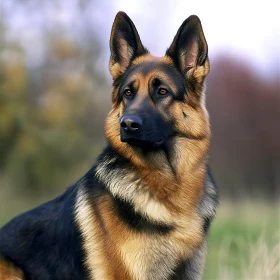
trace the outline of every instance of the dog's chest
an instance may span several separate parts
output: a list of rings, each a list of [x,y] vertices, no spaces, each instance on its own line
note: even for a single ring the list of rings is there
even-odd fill
[[[167,279],[172,274],[172,270],[176,265],[176,261],[178,253],[176,251],[176,245],[171,243],[167,238],[163,238],[139,236],[126,241],[120,249],[120,253],[126,268],[133,279],[142,280],[155,279],[153,280],[162,279]]]
[[[176,268],[183,260],[187,260],[202,241],[202,219],[193,211],[189,211],[179,217],[177,213],[172,213],[161,203],[152,196],[147,187],[142,181],[137,178],[136,174],[128,175],[119,170],[118,174],[110,172],[102,165],[97,168],[97,176],[104,181],[112,196],[107,196],[98,202],[99,215],[96,215],[97,211],[93,214],[91,208],[93,208],[82,199],[78,205],[78,214],[82,232],[86,242],[84,243],[87,257],[87,265],[91,272],[92,279],[116,280],[116,279],[139,280],[159,280],[170,279]],[[135,227],[135,219],[133,215],[134,212],[141,216],[141,227]],[[91,223],[86,223],[86,216],[80,214],[92,213],[91,218]],[[159,224],[164,225],[159,231],[155,229]],[[132,205],[133,211],[128,207],[123,207],[128,203]],[[171,227],[171,230],[164,231],[161,229]],[[127,211],[133,212],[127,218]],[[123,201],[119,204],[115,202],[119,200]],[[149,220],[143,224],[143,220]],[[152,232],[148,231],[152,227]]]
[[[160,234],[154,233],[155,234],[144,233],[129,229],[126,225],[121,223],[116,219],[112,219],[110,223],[108,218],[104,216],[105,220],[108,222],[106,226],[106,231],[100,231],[98,219],[93,216],[90,223],[83,214],[87,214],[91,212],[88,204],[80,203],[78,212],[80,225],[84,239],[84,247],[86,255],[86,265],[89,269],[92,280],[100,279],[109,280],[123,279],[130,280],[160,280],[169,279],[180,262],[188,258],[199,245],[202,238],[200,229],[202,227],[197,218],[193,218],[178,220],[177,226],[169,232]]]
[[[152,279],[156,280],[169,279],[174,272],[178,264],[183,260],[187,260],[192,255],[193,251],[197,248],[201,241],[201,235],[199,227],[185,228],[189,223],[185,223],[180,229],[176,229],[167,235],[151,235],[133,234],[123,242],[123,243],[119,248],[120,256],[126,268],[134,280],[147,280]]]

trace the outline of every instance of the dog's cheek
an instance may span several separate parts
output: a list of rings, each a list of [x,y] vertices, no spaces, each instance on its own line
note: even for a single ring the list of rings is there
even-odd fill
[[[113,107],[109,113],[105,121],[105,135],[107,139],[110,143],[114,143],[120,141],[120,118],[120,111],[118,107]]]
[[[199,107],[194,108],[188,104],[180,102],[182,103],[176,103],[172,109],[172,114],[170,113],[173,117],[174,125],[176,132],[182,136],[194,138],[201,138],[208,135],[210,133],[209,130],[208,116],[206,111],[203,110],[203,108]]]
[[[189,108],[183,103],[176,102],[170,109],[169,115],[172,116],[172,121],[174,126],[177,133],[182,134],[182,135],[187,134],[188,130],[189,122],[189,115],[188,117],[189,112]]]

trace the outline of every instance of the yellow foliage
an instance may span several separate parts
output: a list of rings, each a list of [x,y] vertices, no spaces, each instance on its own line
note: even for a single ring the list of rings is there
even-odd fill
[[[77,54],[77,50],[75,45],[65,38],[61,38],[53,42],[52,47],[52,52],[57,56],[62,59],[67,59],[76,55]]]
[[[26,71],[23,64],[20,62],[16,63],[15,61],[11,63],[8,61],[0,61],[1,67],[1,73],[2,79],[0,87],[1,93],[2,96],[4,94],[7,98],[11,99],[13,98],[17,98],[24,95],[25,93],[27,79],[26,75]]]

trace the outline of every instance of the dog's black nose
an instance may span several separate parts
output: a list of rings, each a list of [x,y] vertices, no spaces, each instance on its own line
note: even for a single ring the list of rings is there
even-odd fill
[[[136,116],[123,116],[121,119],[120,124],[124,131],[129,132],[134,132],[138,130],[142,127],[142,121],[140,117]]]

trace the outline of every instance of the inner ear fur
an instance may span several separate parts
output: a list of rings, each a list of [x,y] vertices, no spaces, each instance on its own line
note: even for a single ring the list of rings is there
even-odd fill
[[[138,33],[131,19],[123,12],[119,12],[116,16],[113,25],[111,33],[110,42],[110,48],[111,52],[109,68],[112,76],[115,81],[119,76],[123,74],[131,63],[136,57],[144,55],[149,52],[143,46]]]

